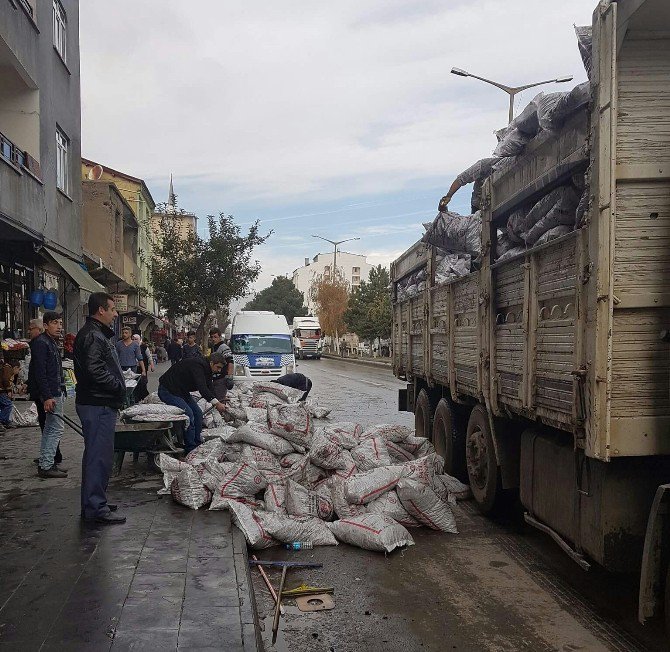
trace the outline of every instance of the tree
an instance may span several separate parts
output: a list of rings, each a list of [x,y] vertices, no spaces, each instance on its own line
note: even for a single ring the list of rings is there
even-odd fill
[[[339,334],[346,332],[347,328],[344,318],[349,298],[348,285],[346,281],[338,275],[333,278],[318,277],[312,284],[310,290],[311,297],[316,305],[316,310],[323,334],[336,338],[336,349],[340,349],[337,340]]]
[[[155,234],[149,269],[154,296],[172,318],[196,313],[199,317],[198,339],[203,340],[205,327],[212,312],[218,308],[227,306],[233,300],[248,294],[250,286],[257,278],[260,272],[260,263],[251,259],[253,249],[267,240],[272,232],[264,236],[259,234],[259,223],[255,222],[244,236],[231,215],[208,216],[209,237],[205,239],[190,231],[186,234],[180,233],[178,214],[166,212],[162,215],[159,234]]]
[[[291,280],[283,276],[279,276],[274,278],[270,286],[260,291],[244,308],[246,310],[270,310],[278,314],[283,314],[286,318],[290,325],[294,317],[307,316],[307,309],[304,305],[304,299],[303,295],[295,286]]]
[[[390,337],[392,322],[392,313],[391,300],[389,292],[390,277],[387,269],[381,265],[371,268],[368,282],[363,281],[357,289],[351,295],[348,309],[344,317],[351,330],[364,340],[372,341],[377,338],[386,339]]]

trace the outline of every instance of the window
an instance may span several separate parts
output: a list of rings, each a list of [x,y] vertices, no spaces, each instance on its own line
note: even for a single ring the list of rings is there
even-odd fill
[[[59,0],[53,0],[53,45],[65,63],[66,59],[66,44],[67,40],[66,27],[66,21],[65,12]]]
[[[360,267],[353,267],[352,270],[352,275],[357,276],[355,275],[360,275]]]
[[[68,153],[69,141],[66,135],[58,128],[56,130],[56,147],[57,145],[56,158],[57,187],[65,193],[69,195],[69,158]]]

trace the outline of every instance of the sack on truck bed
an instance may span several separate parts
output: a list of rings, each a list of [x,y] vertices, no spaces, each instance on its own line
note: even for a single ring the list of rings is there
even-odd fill
[[[310,542],[314,545],[337,545],[337,540],[328,528],[325,522],[317,518],[305,517],[290,517],[275,513],[258,513],[257,516],[266,532],[282,543],[290,543],[296,541],[305,541]]]
[[[384,440],[380,437],[371,437],[362,441],[360,445],[351,450],[351,456],[359,471],[366,471],[380,467],[389,466],[393,464],[387,447]]]
[[[286,405],[277,405],[268,407],[267,414],[269,427],[271,432],[282,437],[287,440],[300,446],[309,447],[311,436],[311,418],[305,406],[301,403]]]
[[[370,502],[385,492],[394,488],[403,474],[405,470],[404,466],[397,465],[377,468],[363,473],[357,474],[348,479],[345,486],[345,496],[348,502],[355,504],[365,504]]]
[[[209,503],[212,499],[212,492],[205,487],[197,470],[193,466],[188,466],[179,472],[172,482],[170,488],[173,499],[178,503],[195,510]]]
[[[422,523],[432,529],[450,533],[458,534],[454,516],[448,505],[440,499],[436,493],[429,487],[419,482],[405,478],[402,478],[397,484],[397,493],[402,504],[409,514]]]
[[[400,501],[396,490],[392,490],[383,494],[366,506],[368,513],[382,514],[391,518],[405,527],[418,527],[422,524],[408,513]]]
[[[361,516],[343,519],[327,524],[330,529],[340,541],[372,551],[391,552],[398,547],[414,545],[413,539],[407,530],[401,525],[389,517],[378,514],[367,514]]]
[[[319,518],[323,520],[329,520],[333,514],[333,504],[330,497],[330,493],[311,491],[291,480],[286,481],[285,496],[285,508],[288,514],[294,516],[306,516]]]
[[[466,216],[451,212],[440,212],[427,229],[423,236],[422,241],[450,252],[459,253],[466,253],[475,258],[481,254],[481,215],[479,211],[471,215]]]
[[[226,507],[230,510],[233,523],[236,526],[242,531],[249,546],[253,549],[257,550],[264,549],[277,545],[279,542],[272,538],[264,529],[260,519],[256,517],[252,509],[245,505],[231,499]]]

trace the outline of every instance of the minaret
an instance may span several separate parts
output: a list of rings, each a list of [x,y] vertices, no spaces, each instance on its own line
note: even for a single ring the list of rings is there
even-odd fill
[[[169,193],[168,197],[167,208],[167,212],[175,213],[176,209],[176,196],[174,192],[173,185],[173,179],[171,173],[170,180]]]

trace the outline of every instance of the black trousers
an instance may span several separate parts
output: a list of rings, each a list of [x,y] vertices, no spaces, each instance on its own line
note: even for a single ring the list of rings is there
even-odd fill
[[[301,401],[305,401],[312,387],[312,381],[302,373],[291,373],[280,377],[272,381],[272,382],[303,391],[304,393],[300,400]]]
[[[42,401],[38,399],[32,399],[35,403],[37,408],[38,416],[38,421],[41,431],[44,429],[46,420],[46,413],[44,409]],[[56,453],[54,457],[54,464],[60,464],[63,459],[62,453],[61,455],[60,445],[58,445]]]

